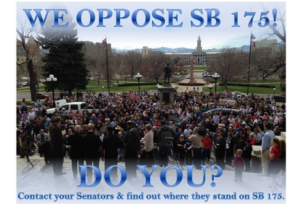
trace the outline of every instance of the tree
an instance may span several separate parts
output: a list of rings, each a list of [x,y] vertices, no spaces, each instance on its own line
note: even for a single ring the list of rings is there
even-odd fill
[[[38,48],[32,48],[28,47],[26,43],[27,41],[31,36],[31,35],[35,30],[35,28],[34,27],[26,28],[26,24],[24,22],[24,24],[19,21],[17,32],[18,36],[18,43],[21,44],[25,52],[26,62],[27,69],[29,74],[30,82],[29,80],[30,86],[31,100],[34,101],[36,101],[36,77],[33,62],[33,57],[34,51],[33,53],[32,49],[35,50],[40,48],[36,47]]]
[[[171,58],[160,51],[152,51],[148,58],[144,60],[144,61],[140,70],[140,73],[144,75],[145,77],[153,80],[154,79],[158,84],[159,79],[164,72],[164,68],[168,62],[171,63],[170,66],[173,67],[171,60]]]
[[[141,54],[136,51],[132,50],[128,51],[127,51],[124,56],[124,61],[127,72],[128,71],[131,78],[132,80],[142,62],[141,61]]]
[[[65,21],[69,23],[68,27],[52,27],[53,22],[49,21],[54,18],[49,15],[44,27],[42,28],[40,34],[36,38],[37,43],[45,49],[47,49],[50,51],[41,59],[45,63],[43,67],[43,75],[45,78],[52,74],[57,77],[57,81],[55,85],[46,81],[46,88],[48,91],[57,88],[61,90],[65,90],[67,89],[70,94],[73,89],[81,90],[82,89],[86,89],[86,85],[88,84],[88,72],[84,63],[84,55],[81,50],[83,43],[77,41],[77,29],[75,28],[76,24],[72,19],[70,15],[65,15]]]
[[[214,60],[210,60],[209,65],[209,70],[213,72],[217,72],[220,76],[221,81],[222,79],[222,86],[223,84],[226,90],[227,88],[227,82],[230,80],[234,79],[235,76],[239,75],[246,64],[244,61],[245,59],[245,54],[240,51],[238,51],[234,48],[231,48],[228,47],[221,49],[221,51]]]
[[[88,69],[89,69],[91,75],[95,78],[96,78],[96,79],[98,83],[98,87],[100,84],[101,76],[103,73],[101,66],[100,59],[96,55],[92,55],[92,56],[85,57],[85,61]]]
[[[264,72],[263,77],[264,79],[275,74],[279,71],[279,77],[281,81],[281,90],[285,92],[286,86],[285,88],[286,70],[286,28],[285,23],[286,25],[285,15],[285,11],[282,12],[278,9],[277,22],[280,22],[282,27],[274,27],[272,22],[271,24],[271,21],[268,25],[272,32],[267,34],[270,37],[277,36],[282,42],[279,49],[273,56],[272,61],[271,59],[272,65],[271,67],[267,69],[269,71],[262,71]],[[263,7],[266,12],[267,8]],[[282,28],[280,32],[278,28]]]

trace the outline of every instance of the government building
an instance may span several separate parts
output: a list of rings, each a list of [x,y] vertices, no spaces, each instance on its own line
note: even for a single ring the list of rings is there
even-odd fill
[[[199,35],[197,42],[197,44],[196,51],[191,53],[166,53],[166,55],[170,56],[172,60],[173,59],[178,58],[184,60],[186,65],[189,65],[190,63],[191,57],[193,57],[195,66],[196,65],[208,65],[209,61],[216,58],[216,55],[220,52],[204,52],[202,49],[200,36]],[[142,52],[142,56],[143,58],[147,58],[151,52],[152,50],[146,46],[144,46]]]

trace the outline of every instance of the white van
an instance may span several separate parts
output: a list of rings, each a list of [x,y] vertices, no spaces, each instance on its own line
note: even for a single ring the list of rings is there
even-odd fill
[[[61,106],[58,110],[60,112],[63,110],[61,109],[65,109],[65,110],[68,114],[72,108],[72,111],[76,113],[78,109],[82,114],[82,111],[85,109],[87,109],[89,112],[94,108],[89,106],[84,102],[69,102],[71,103],[66,103]],[[55,113],[55,109],[57,108],[50,108],[52,109],[47,109],[47,112],[46,110],[47,115],[53,115]],[[96,111],[97,113],[99,109],[96,109]]]

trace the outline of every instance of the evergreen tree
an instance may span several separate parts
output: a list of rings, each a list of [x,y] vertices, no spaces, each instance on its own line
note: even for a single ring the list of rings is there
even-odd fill
[[[87,79],[88,71],[84,62],[85,60],[84,55],[81,50],[83,43],[77,41],[77,34],[76,23],[72,19],[71,15],[65,15],[64,23],[68,22],[68,27],[52,27],[53,23],[49,20],[53,20],[53,16],[50,13],[44,26],[41,30],[40,35],[36,37],[37,43],[50,52],[41,59],[44,63],[42,75],[46,78],[51,74],[55,76],[58,80],[54,83],[46,83],[46,90],[50,91],[56,88],[60,90],[68,90],[70,94],[73,89],[81,90],[82,89],[86,89],[86,84],[87,86],[89,80]]]

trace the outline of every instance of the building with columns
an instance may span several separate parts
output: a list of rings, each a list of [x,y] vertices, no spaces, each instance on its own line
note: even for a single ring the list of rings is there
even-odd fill
[[[209,61],[216,58],[216,54],[220,53],[218,52],[205,52],[202,50],[201,39],[199,34],[197,41],[196,51],[195,51],[191,53],[167,53],[165,54],[171,57],[171,59],[179,58],[184,60],[186,65],[189,65],[190,63],[191,58],[192,56],[195,61],[194,62],[195,65],[208,65]],[[146,46],[144,46],[142,52],[142,57],[145,58],[151,53],[151,49]]]

